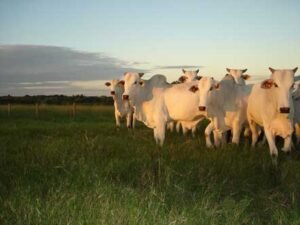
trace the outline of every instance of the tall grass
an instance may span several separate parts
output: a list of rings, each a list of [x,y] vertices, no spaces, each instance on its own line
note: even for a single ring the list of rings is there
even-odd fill
[[[41,106],[39,119],[35,118],[34,106],[13,106],[11,115],[8,119],[5,107],[0,107],[0,224],[296,224],[300,224],[300,153],[295,149],[289,157],[280,152],[278,168],[272,166],[267,146],[261,147],[254,150],[249,147],[247,139],[238,147],[230,144],[218,150],[211,150],[204,147],[203,124],[196,138],[186,137],[173,133],[167,133],[165,146],[161,149],[157,148],[154,143],[152,131],[140,124],[135,131],[129,131],[123,126],[120,130],[115,130],[112,106],[79,106],[75,120],[69,114],[70,106]]]

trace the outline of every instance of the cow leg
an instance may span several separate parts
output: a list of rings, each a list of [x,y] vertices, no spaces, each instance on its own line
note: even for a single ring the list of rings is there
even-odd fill
[[[131,113],[127,113],[126,120],[127,124],[127,128],[131,128],[131,127],[132,123],[131,125],[132,119],[132,114]]]
[[[275,139],[274,135],[273,135],[271,130],[265,126],[264,125],[265,135],[266,136],[269,146],[270,153],[272,157],[273,158],[277,158],[278,154],[278,152],[277,148],[275,144]]]
[[[296,123],[295,126],[295,132],[297,140],[297,142],[295,143],[300,144],[300,123]]]
[[[286,152],[284,153],[289,153],[291,151],[292,143],[292,137],[291,135],[287,137],[284,139],[284,145],[282,149],[282,151]]]
[[[185,127],[186,126],[182,124],[182,127],[183,135],[186,135],[188,131],[189,130]]]
[[[196,137],[197,126],[195,125],[192,129],[192,137]]]
[[[216,147],[220,147],[222,143],[223,145],[225,142],[223,139],[224,136],[223,133],[217,130],[215,130],[213,131],[214,139],[214,143]]]
[[[242,126],[237,122],[233,124],[233,128],[232,130],[233,134],[231,135],[233,135],[232,139],[232,143],[236,144],[238,145],[239,143],[241,131]]]
[[[250,119],[249,121],[249,125],[252,135],[252,142],[251,146],[254,147],[255,147],[256,141],[257,143],[258,135],[257,126],[255,122],[254,121]]]
[[[132,128],[134,129],[136,124],[136,120],[135,113],[132,113]]]
[[[165,124],[161,124],[163,125],[157,127],[157,133],[158,143],[160,147],[162,147],[165,139]]]
[[[172,121],[173,122],[168,122],[167,125],[168,131],[169,129],[172,133],[174,130],[174,122]]]
[[[120,116],[119,116],[117,111],[115,109],[115,113],[116,127],[119,128],[120,126]]]
[[[205,134],[206,146],[208,148],[213,148],[213,145],[211,141],[211,137],[210,137],[213,130],[213,126],[211,122],[206,128],[205,130]]]
[[[243,135],[245,136],[243,137],[249,137],[251,133],[251,131],[248,125],[246,125],[244,131]]]
[[[176,130],[178,134],[180,131],[181,124],[182,123],[178,122],[176,124]]]

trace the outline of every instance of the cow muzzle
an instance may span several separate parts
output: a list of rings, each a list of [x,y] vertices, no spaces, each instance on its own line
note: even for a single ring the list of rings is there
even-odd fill
[[[111,93],[110,91],[111,95],[115,95],[115,91],[111,91]]]
[[[206,109],[206,107],[204,106],[199,106],[199,111],[205,111]]]
[[[280,113],[290,113],[290,108],[288,107],[281,107],[280,109]]]
[[[129,95],[124,95],[122,96],[123,100],[129,100]]]

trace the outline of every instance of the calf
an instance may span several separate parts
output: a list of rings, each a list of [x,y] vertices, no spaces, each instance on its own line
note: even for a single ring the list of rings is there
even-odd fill
[[[248,101],[247,115],[250,128],[252,132],[252,146],[255,146],[258,136],[257,125],[262,126],[264,129],[269,146],[270,153],[273,158],[277,159],[278,151],[275,142],[275,136],[277,135],[284,138],[284,147],[281,149],[285,152],[291,151],[291,138],[293,131],[293,123],[294,111],[292,99],[292,88],[294,81],[294,75],[298,68],[291,70],[276,70],[272,68],[269,68],[272,74],[270,78],[259,84],[255,84],[250,94]]]
[[[135,126],[135,119],[134,112],[133,108],[129,105],[129,102],[123,102],[122,99],[122,95],[124,91],[124,85],[120,80],[114,79],[110,81],[105,83],[106,86],[110,88],[110,93],[113,98],[114,102],[115,118],[116,123],[116,127],[119,128],[120,126],[120,119],[126,116],[126,123],[128,128],[134,128]]]

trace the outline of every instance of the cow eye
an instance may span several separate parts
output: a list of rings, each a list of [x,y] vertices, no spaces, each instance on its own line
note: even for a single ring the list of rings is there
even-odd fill
[[[295,84],[294,82],[291,86],[291,89],[293,89],[295,85]]]
[[[212,91],[213,89],[213,87],[210,87],[209,91]]]
[[[278,87],[278,86],[274,81],[274,85],[277,89]]]
[[[134,84],[137,84],[137,81],[135,81]]]

